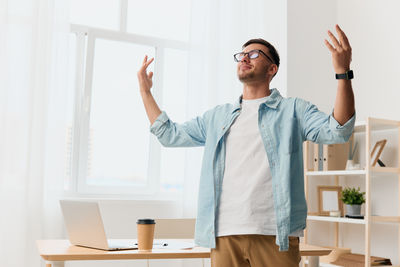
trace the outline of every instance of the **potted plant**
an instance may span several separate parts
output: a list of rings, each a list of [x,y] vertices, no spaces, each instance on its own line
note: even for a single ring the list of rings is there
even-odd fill
[[[343,190],[342,189],[341,199],[346,206],[346,215],[356,217],[361,215],[361,205],[366,202],[365,201],[365,197],[364,199],[365,192],[360,192],[360,188],[358,187],[357,189],[355,188],[348,187]]]

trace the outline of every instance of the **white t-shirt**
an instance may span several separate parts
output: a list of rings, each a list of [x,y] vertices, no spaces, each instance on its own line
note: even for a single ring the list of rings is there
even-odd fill
[[[226,148],[225,168],[217,220],[216,236],[220,236],[248,234],[276,235],[276,222],[273,202],[272,181],[272,177],[267,156],[258,126],[258,111],[260,104],[266,101],[267,97],[250,100],[242,100],[242,105],[241,112],[227,133]],[[297,236],[302,236],[303,230],[290,234]]]

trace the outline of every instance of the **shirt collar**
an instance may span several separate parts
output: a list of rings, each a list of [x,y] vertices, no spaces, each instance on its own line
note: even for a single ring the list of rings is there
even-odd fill
[[[273,109],[276,109],[280,103],[283,98],[280,93],[276,88],[274,88],[270,90],[270,94],[267,98],[265,102],[263,104]],[[234,103],[232,113],[233,113],[238,110],[241,109],[241,106],[243,95],[241,95],[238,100]]]

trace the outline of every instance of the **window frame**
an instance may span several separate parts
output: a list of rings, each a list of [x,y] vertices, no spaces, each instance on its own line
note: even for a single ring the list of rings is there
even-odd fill
[[[145,187],[133,186],[111,186],[91,185],[87,184],[88,146],[89,138],[90,112],[91,108],[93,73],[95,54],[95,48],[96,40],[99,39],[143,45],[154,47],[155,53],[154,71],[152,92],[158,103],[162,105],[163,86],[164,60],[165,49],[175,49],[185,51],[189,51],[189,46],[187,42],[140,35],[126,32],[127,26],[127,0],[120,0],[120,30],[111,30],[76,24],[70,24],[70,33],[76,34],[75,73],[75,82],[74,107],[72,137],[72,144],[70,164],[69,192],[81,195],[93,195],[116,196],[128,195],[141,196],[145,197],[159,193],[160,181],[161,153],[161,148],[157,139],[149,132],[150,138],[149,140],[148,171],[147,183]],[[134,70],[132,75],[135,75]]]

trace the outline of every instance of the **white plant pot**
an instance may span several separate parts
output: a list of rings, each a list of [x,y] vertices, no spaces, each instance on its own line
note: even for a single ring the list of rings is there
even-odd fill
[[[360,216],[361,214],[361,206],[360,204],[356,205],[352,205],[346,204],[346,214],[352,216]]]

